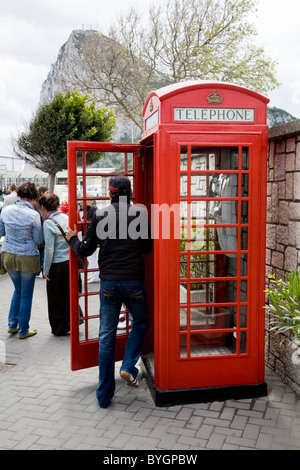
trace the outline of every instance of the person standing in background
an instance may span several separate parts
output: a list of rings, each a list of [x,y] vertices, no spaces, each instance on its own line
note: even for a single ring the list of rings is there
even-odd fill
[[[3,203],[2,210],[7,206],[15,203],[15,201],[19,199],[17,195],[17,186],[14,184],[13,184],[9,187],[9,191],[5,198]]]
[[[43,274],[44,254],[44,249],[45,243],[44,240],[40,246],[39,244],[40,260],[40,271],[37,276],[43,278]],[[47,186],[41,186],[36,190],[38,191],[38,195],[37,202],[35,208],[40,214],[39,208],[39,204],[38,202],[41,197],[49,194],[49,190]],[[44,219],[42,215],[40,213],[42,227]]]
[[[69,284],[69,246],[62,232],[66,232],[68,224],[68,217],[59,210],[59,199],[56,194],[42,196],[38,201],[40,212],[44,220],[43,225],[44,238],[45,242],[44,255],[43,275],[47,282],[46,288],[47,292],[48,308],[48,316],[53,335],[63,336],[68,334],[70,330],[70,307]]]
[[[15,290],[11,302],[8,318],[8,333],[14,334],[19,333],[19,338],[24,339],[35,335],[37,331],[29,328],[29,323],[31,315],[32,301],[36,274],[40,268],[38,245],[42,243],[43,237],[40,216],[38,212],[34,209],[37,197],[37,190],[35,184],[30,182],[25,182],[17,188],[17,196],[19,199],[14,204],[7,207],[0,213],[0,235],[5,237],[2,248],[2,262],[4,267],[7,271],[14,285]]]

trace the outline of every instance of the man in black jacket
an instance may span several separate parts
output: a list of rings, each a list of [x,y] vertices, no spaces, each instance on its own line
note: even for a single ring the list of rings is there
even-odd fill
[[[130,181],[126,176],[118,175],[110,179],[109,186],[111,204],[105,208],[98,211],[93,218],[87,233],[81,243],[77,237],[77,232],[69,229],[66,236],[73,252],[79,256],[90,256],[100,244],[99,257],[99,264],[101,284],[100,289],[100,319],[99,342],[99,382],[97,390],[97,396],[100,407],[105,408],[109,405],[115,390],[114,365],[116,333],[121,306],[123,302],[132,314],[132,329],[128,337],[125,353],[119,375],[126,381],[129,386],[138,387],[136,363],[140,357],[148,324],[148,318],[145,285],[144,255],[150,253],[152,249],[152,242],[148,226],[148,217],[146,209],[142,206],[129,204],[132,195]]]

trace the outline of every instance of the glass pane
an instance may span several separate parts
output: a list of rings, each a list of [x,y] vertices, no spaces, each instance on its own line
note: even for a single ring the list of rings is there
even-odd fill
[[[238,174],[196,174],[191,174],[191,197],[214,197],[218,198],[220,197],[225,198],[238,197]]]
[[[209,212],[209,217],[212,222],[213,220],[215,224],[237,224],[238,222],[237,216],[238,210],[238,201],[215,201]]]
[[[181,308],[180,311],[180,329],[182,330],[186,330],[187,326],[187,309],[183,308]]]
[[[240,327],[242,328],[246,328],[247,326],[247,306],[240,306]]]
[[[219,257],[218,267],[217,271],[221,273],[220,275],[222,278],[222,272],[226,271],[226,275],[234,277],[237,276],[237,255],[233,254],[229,256],[228,255],[224,255],[224,259],[222,260],[222,255],[218,255]],[[223,261],[223,265],[222,266],[222,261]]]
[[[187,197],[188,195],[187,178],[188,180],[187,175],[181,175],[180,178],[180,196],[183,197]]]
[[[237,281],[225,280],[223,281],[214,281],[206,282],[208,281],[201,282],[191,283],[190,290],[190,300],[191,304],[208,303],[232,303],[237,301]],[[187,290],[186,295],[187,297]]]
[[[248,248],[248,228],[244,227],[242,227],[241,230],[241,250],[247,250]]]
[[[181,147],[180,164],[180,170],[183,171],[187,170],[188,162],[188,153],[187,147]]]
[[[245,147],[242,150],[242,170],[249,170],[249,148]]]
[[[212,210],[214,209],[215,201],[192,201],[191,204],[188,204],[187,201],[180,201],[180,212],[182,223],[183,225],[187,225],[188,221],[188,215],[190,214],[191,221],[191,225],[196,226],[194,225],[215,224],[215,219],[210,216]]]
[[[191,164],[191,169],[195,171],[212,170],[238,170],[238,147],[234,147],[214,148],[216,149],[194,146],[192,147],[191,156],[192,159]]]
[[[222,332],[218,333],[212,332],[211,333],[195,334],[191,334],[191,349],[190,353],[192,357],[199,356],[224,355],[229,355],[236,354],[236,343],[233,332]]]
[[[101,210],[101,209],[106,207],[110,202],[109,198],[105,198],[107,199],[100,200],[96,200],[96,205],[97,209]]]
[[[238,223],[237,215],[238,201],[193,201],[189,205],[187,201],[180,201],[180,210],[181,224],[186,227],[188,223],[188,216],[190,213],[190,225],[195,226],[213,224],[224,224],[229,225]],[[248,202],[243,200],[242,209],[245,217],[242,219],[242,223],[247,223]]]
[[[81,210],[81,216],[83,216],[84,206],[84,202],[83,198],[86,197],[87,199],[87,205],[93,205],[99,207],[99,208],[107,206],[109,203],[109,199],[108,184],[109,180],[112,175],[111,174],[107,175],[97,175],[82,177],[84,176],[77,176],[77,207],[80,212]],[[64,199],[68,199],[68,188],[61,192],[59,196],[60,200],[64,194]],[[86,193],[84,197],[83,190],[85,187]]]
[[[99,328],[99,319],[97,318],[92,318],[94,319],[83,320],[83,325],[82,323],[79,327],[79,341],[84,341],[96,339],[98,338]]]
[[[208,284],[200,283],[191,283],[190,288],[190,300],[191,304],[193,304],[208,303],[212,297],[213,292],[208,290],[210,286]]]
[[[203,171],[209,169],[208,165],[209,157],[205,149],[196,147],[192,147],[191,158],[191,169],[194,171]],[[215,155],[213,154],[211,155],[212,163],[214,166]]]
[[[238,147],[233,147],[229,148],[223,148],[221,152],[221,164],[221,169],[226,169],[224,168],[227,163],[229,169],[234,170],[238,170],[239,168],[238,153]]]
[[[79,337],[81,341],[91,339],[97,339],[99,332],[99,295],[92,295],[79,298],[79,304],[81,308],[83,314],[85,318],[82,323],[79,327]],[[96,318],[90,318],[94,316]]]
[[[196,225],[202,225],[211,223],[215,223],[215,221],[210,219],[209,215],[214,203],[213,201],[193,201],[191,204],[191,208],[190,210],[192,219]]]
[[[181,256],[180,257],[180,278],[187,278],[187,256],[185,255]]]
[[[133,155],[132,153],[128,153],[127,156],[127,172],[128,174],[133,173],[134,168],[133,167]]]
[[[189,243],[185,240],[180,240],[180,252],[186,252],[190,250],[190,243]]]
[[[240,354],[246,354],[247,352],[247,332],[240,332]]]
[[[83,167],[83,152],[81,151],[77,151],[76,154],[76,158],[77,172],[81,172]]]
[[[187,201],[180,201],[180,216],[182,226],[187,224],[188,210],[188,205]]]
[[[180,286],[180,304],[186,304],[187,302],[187,284],[185,283],[181,283]]]
[[[219,307],[211,306],[209,307],[192,307],[190,314],[190,322],[191,330],[206,329],[225,329],[234,328],[236,325],[236,307]]]
[[[225,227],[204,227],[197,229],[196,235],[191,242],[190,247],[191,251],[237,251],[237,228]],[[243,233],[244,242],[243,246],[247,246],[247,240],[246,233]]]
[[[113,172],[119,173],[125,171],[125,154],[117,152],[86,152],[87,168],[87,173],[101,172],[110,173],[115,173]]]
[[[248,197],[249,179],[249,175],[247,174],[242,174],[242,189],[241,196],[244,197]]]
[[[240,302],[247,302],[247,282],[246,280],[242,280],[240,286]]]
[[[187,339],[186,335],[180,335],[180,357],[184,358],[187,357]]]
[[[100,289],[100,278],[99,281],[92,283],[88,283],[88,279],[91,277],[91,273],[83,273],[85,274],[81,274],[82,280],[82,285],[80,293],[84,294],[87,293],[91,293],[91,294],[95,293],[99,293]],[[99,275],[99,271],[95,271],[95,272],[97,279]]]
[[[194,197],[205,197],[208,193],[207,180],[207,176],[205,175],[192,175],[191,178],[191,196]]]
[[[209,255],[201,254],[191,255],[190,264],[190,274],[191,278],[223,277],[233,276],[231,277],[237,276],[237,255],[233,255],[230,257],[224,254],[213,254]]]
[[[248,270],[247,261],[248,257],[247,254],[241,254],[240,267],[240,275],[243,276],[247,276],[247,268]]]
[[[119,335],[128,334],[129,332],[132,328],[132,315],[126,308],[125,304],[123,304],[121,308],[120,314],[119,317],[119,322],[117,328],[117,334]]]
[[[241,224],[248,224],[248,201],[242,201],[241,208]]]
[[[224,277],[233,277],[237,276],[237,255],[235,254],[230,255],[220,254],[191,254],[190,259],[190,278],[193,279]],[[180,277],[184,279],[188,277],[188,263],[187,255],[180,255]],[[241,272],[241,276],[246,276],[247,270],[247,259],[244,259],[240,261],[243,268]],[[247,258],[247,255],[242,255],[246,258]]]

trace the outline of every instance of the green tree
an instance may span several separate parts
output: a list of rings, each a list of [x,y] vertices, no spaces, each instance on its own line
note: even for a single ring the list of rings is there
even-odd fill
[[[29,162],[39,169],[49,174],[50,178],[50,191],[53,193],[56,173],[67,168],[67,141],[77,140],[88,141],[107,141],[111,140],[115,124],[115,115],[113,111],[105,107],[97,109],[95,100],[91,100],[90,95],[80,95],[77,91],[57,95],[52,102],[41,107],[35,114],[25,130],[12,140],[13,147],[16,154],[24,160]],[[88,155],[88,163],[93,163],[101,158],[101,154],[91,151]]]
[[[257,0],[167,0],[157,7],[151,6],[148,17],[140,16],[133,7],[127,15],[121,17],[111,28],[107,38],[101,34],[94,34],[83,44],[79,52],[79,64],[70,56],[68,71],[68,82],[86,93],[93,93],[96,99],[108,106],[115,106],[124,115],[130,118],[142,130],[142,110],[147,96],[151,90],[173,83],[189,80],[216,80],[229,82],[250,88],[258,92],[265,93],[279,86],[275,76],[276,62],[265,54],[264,50],[255,43],[256,30],[250,20],[257,11]]]

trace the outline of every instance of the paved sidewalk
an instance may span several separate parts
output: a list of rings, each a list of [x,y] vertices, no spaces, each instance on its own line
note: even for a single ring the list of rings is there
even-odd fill
[[[61,449],[66,450],[137,450],[142,449],[162,451],[167,450],[233,450],[248,449],[277,450],[300,449],[300,399],[270,370],[266,368],[266,378],[269,388],[269,396],[257,399],[208,403],[161,408],[155,407],[145,381],[141,380],[139,390],[127,387],[117,373],[120,364],[116,364],[117,387],[112,405],[106,409],[99,409],[95,394],[98,377],[98,368],[93,368],[76,372],[70,371],[69,350],[69,337],[54,337],[50,332],[47,316],[47,305],[45,280],[36,279],[31,326],[39,331],[35,337],[20,341],[18,337],[7,334],[7,315],[13,289],[9,276],[0,276],[0,362],[8,364],[0,366],[0,449],[39,450]]]

